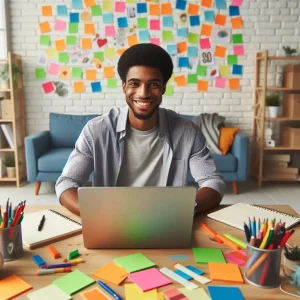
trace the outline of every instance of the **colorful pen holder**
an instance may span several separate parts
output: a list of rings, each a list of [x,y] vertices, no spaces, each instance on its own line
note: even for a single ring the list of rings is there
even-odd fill
[[[247,259],[244,270],[244,276],[247,282],[252,284],[257,287],[264,288],[274,288],[279,286],[280,282],[280,269],[282,248],[270,250],[264,249],[260,249],[247,244]]]
[[[5,262],[15,260],[23,256],[24,253],[23,248],[22,235],[21,224],[18,225],[14,227],[4,228],[0,228],[0,251],[2,252],[3,256]]]

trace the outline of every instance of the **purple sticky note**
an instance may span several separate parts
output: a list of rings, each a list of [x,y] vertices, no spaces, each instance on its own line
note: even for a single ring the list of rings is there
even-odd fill
[[[160,38],[150,38],[150,43],[160,46]]]
[[[45,95],[46,94],[53,92],[55,89],[54,84],[50,81],[48,82],[47,82],[43,84],[42,85]]]
[[[150,30],[160,30],[160,20],[150,20]]]
[[[113,25],[109,25],[111,26],[105,26],[105,33],[106,37],[114,37],[116,34],[115,30],[115,26]]]
[[[117,1],[119,2],[115,2],[115,12],[119,12],[121,13],[125,12],[125,6],[126,6],[125,2],[123,2]]]
[[[243,2],[243,0],[232,0],[232,5],[235,6],[241,6]]]
[[[56,31],[61,31],[61,32],[65,31],[66,26],[66,22],[62,20],[56,20],[54,28]]]
[[[244,45],[234,45],[233,48],[234,54],[238,56],[243,56],[244,54]]]
[[[60,70],[60,65],[56,63],[52,63],[54,62],[50,63],[49,67],[47,72],[49,76],[50,75],[57,76]]]
[[[209,49],[211,48],[210,39],[208,38],[202,38],[204,39],[200,39],[200,41],[199,41],[201,49]]]
[[[226,85],[226,79],[221,77],[217,77],[215,81],[215,87],[216,87],[224,89]]]

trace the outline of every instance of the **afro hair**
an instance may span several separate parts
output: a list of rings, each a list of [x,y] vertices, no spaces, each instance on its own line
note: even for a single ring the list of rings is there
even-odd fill
[[[126,82],[126,77],[129,69],[134,66],[145,66],[154,68],[159,69],[163,77],[163,82],[167,83],[171,76],[173,72],[173,63],[171,58],[169,54],[162,48],[154,44],[148,43],[144,43],[135,45],[127,49],[122,55],[119,60],[117,69],[120,77],[123,82]]]

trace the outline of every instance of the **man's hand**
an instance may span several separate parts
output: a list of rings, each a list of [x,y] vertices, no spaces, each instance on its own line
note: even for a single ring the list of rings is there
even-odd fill
[[[75,214],[79,216],[80,216],[79,204],[77,188],[72,188],[63,192],[60,198],[60,203],[70,211]]]
[[[206,187],[199,189],[196,194],[196,201],[198,205],[197,208],[197,214],[206,212],[212,209],[218,205],[219,205],[221,201],[221,197],[219,193],[215,190],[211,188],[207,187]]]

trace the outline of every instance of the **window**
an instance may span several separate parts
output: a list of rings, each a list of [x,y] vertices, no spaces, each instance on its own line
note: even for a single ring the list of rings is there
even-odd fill
[[[5,5],[5,1],[0,1],[0,58],[6,58],[8,49],[7,48],[7,39],[6,22],[6,14]]]

